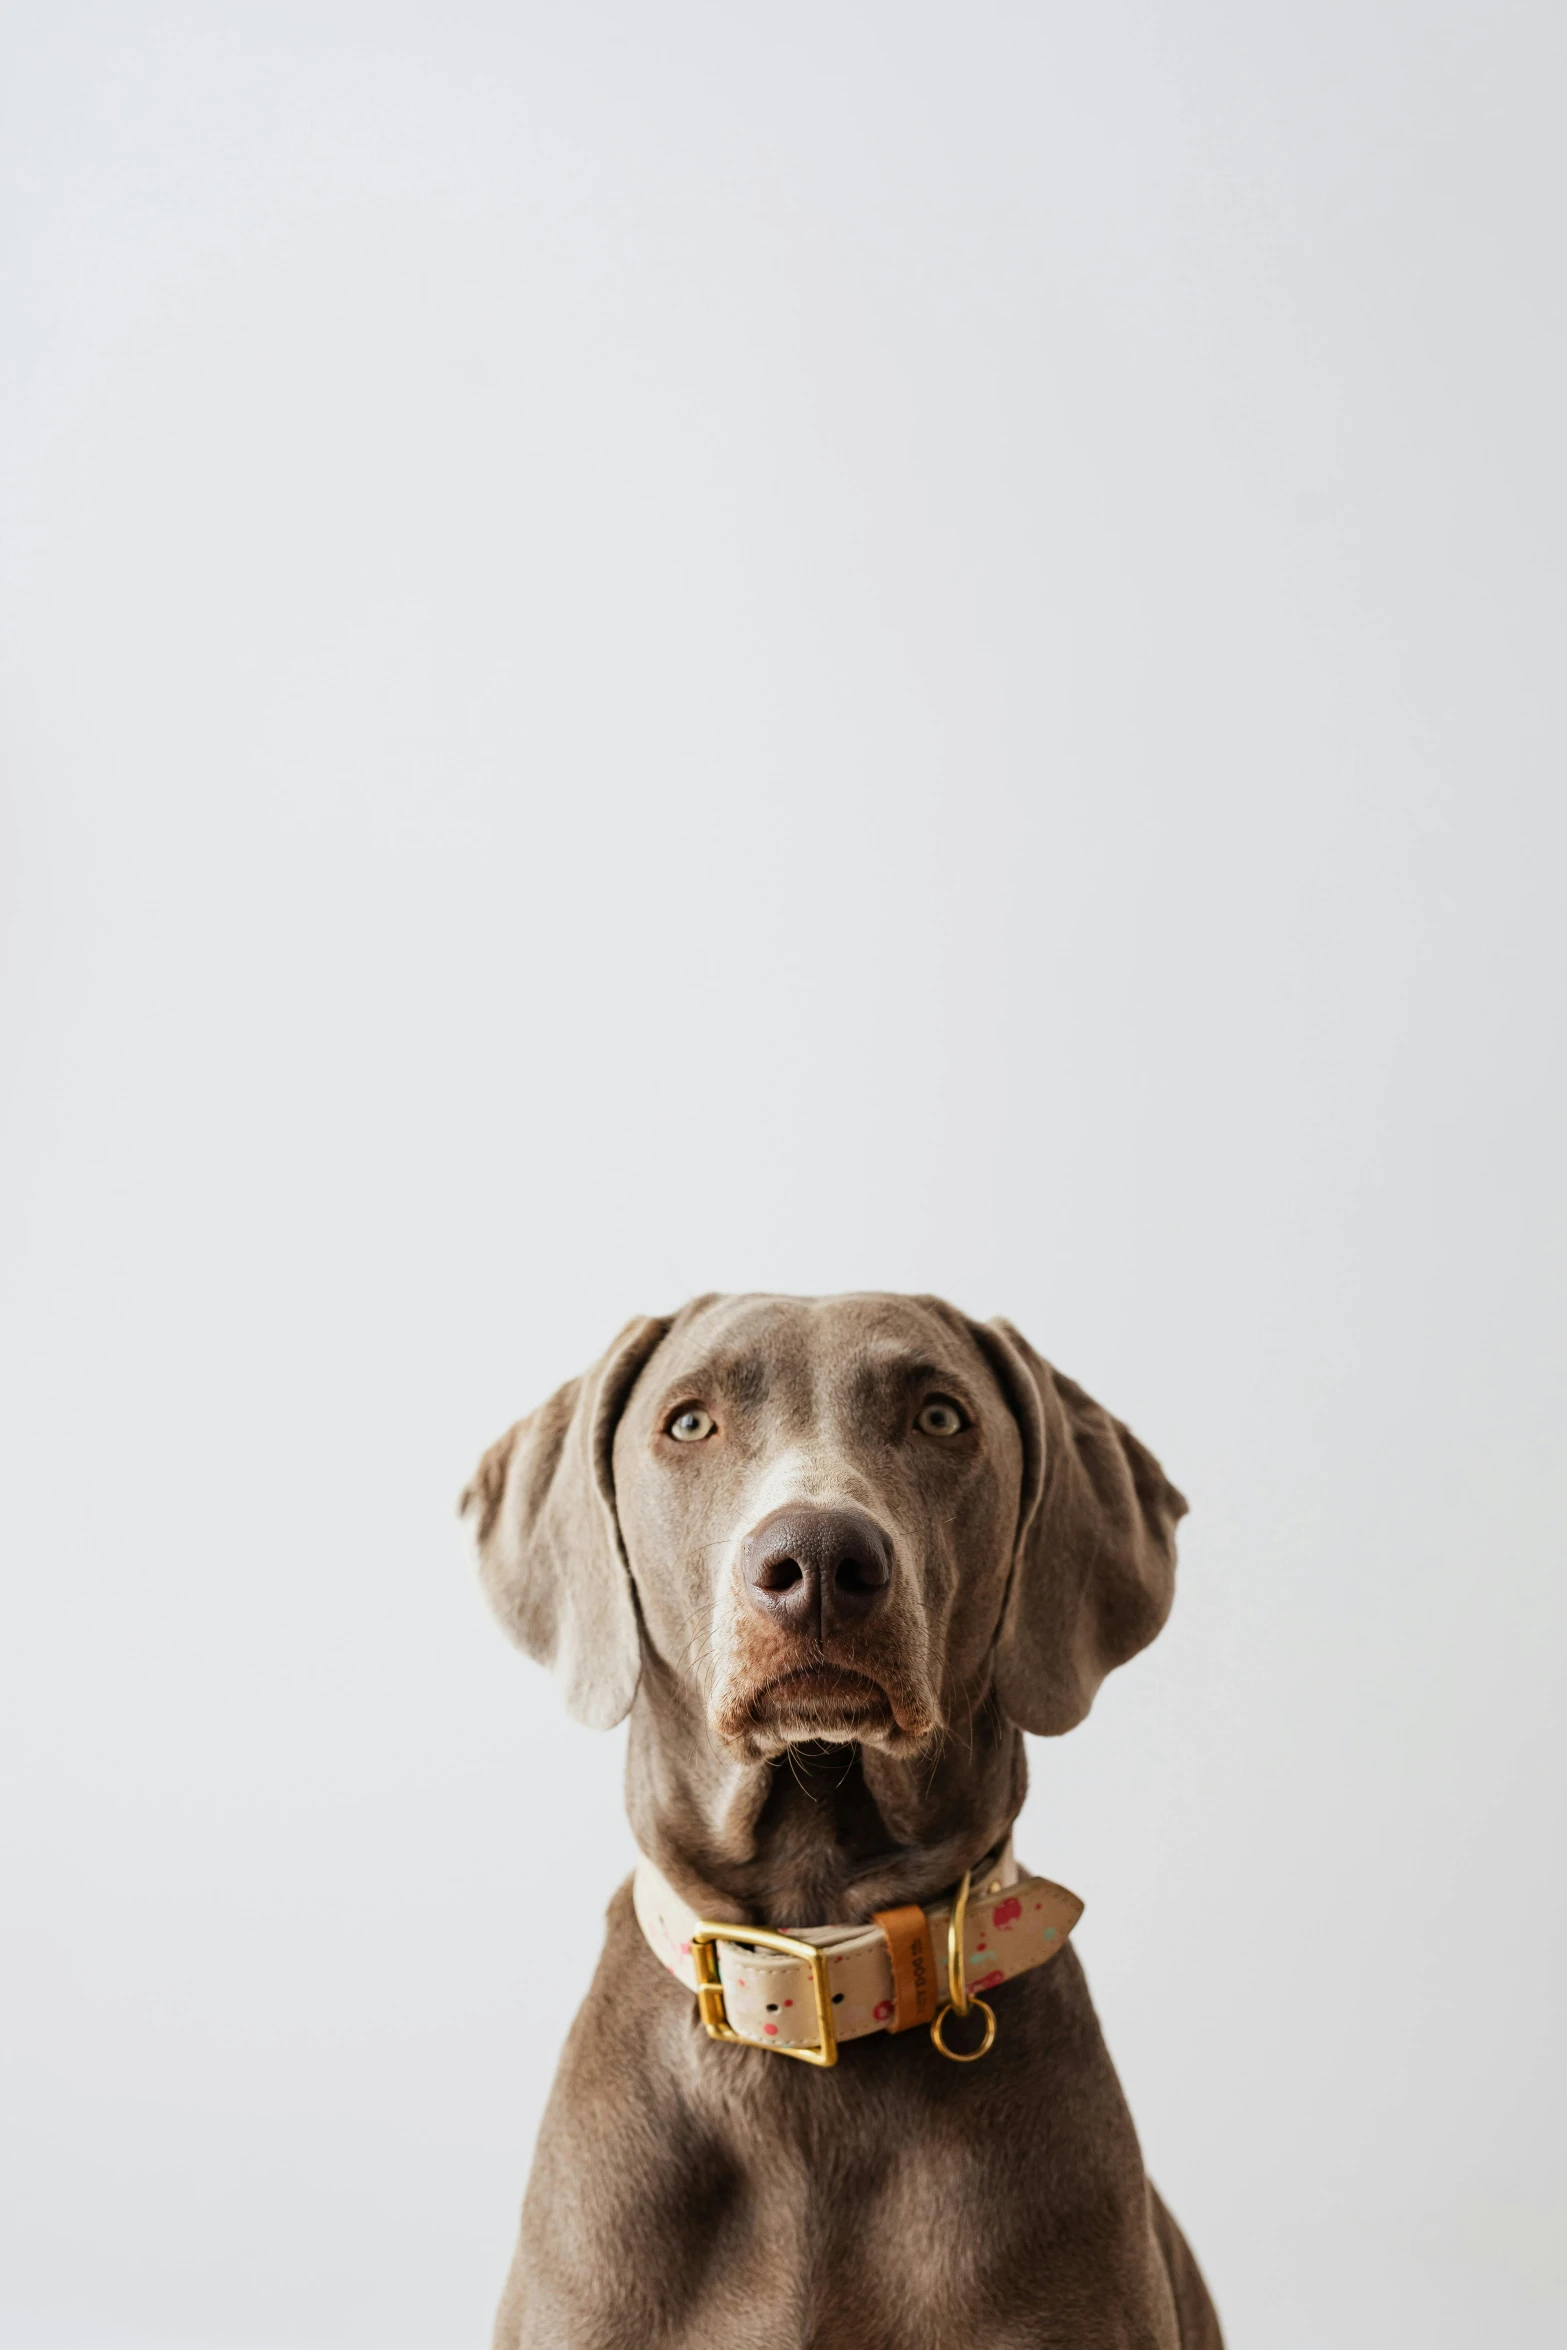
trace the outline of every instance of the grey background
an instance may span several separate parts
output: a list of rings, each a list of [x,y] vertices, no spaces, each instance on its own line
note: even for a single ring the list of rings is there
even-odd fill
[[[480,1615],[450,1513],[477,1450],[642,1311],[706,1287],[933,1287],[1021,1326],[1151,1442],[1193,1498],[1174,1622],[1069,1740],[1037,1746],[1022,1851],[1088,1899],[1081,1945],[1150,2161],[1209,2271],[1236,2350],[1563,2340],[1561,1299],[1563,95],[1567,18],[1534,4],[915,6],[12,3],[0,18],[5,201],[3,1473],[4,2342],[15,2350],[434,2350],[483,2340],[553,2059],[628,1854],[617,1739],[583,1734]]]

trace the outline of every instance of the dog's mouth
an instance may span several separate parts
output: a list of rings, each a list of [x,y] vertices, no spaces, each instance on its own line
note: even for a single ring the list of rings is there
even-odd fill
[[[752,1693],[746,1706],[747,1727],[801,1737],[863,1737],[868,1731],[896,1728],[896,1713],[887,1691],[879,1682],[858,1670],[817,1662],[779,1675]]]

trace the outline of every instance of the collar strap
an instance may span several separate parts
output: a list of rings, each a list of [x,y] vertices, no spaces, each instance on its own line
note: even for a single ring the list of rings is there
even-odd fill
[[[700,2018],[710,2035],[825,2065],[836,2062],[837,2043],[881,2031],[898,2032],[935,2021],[936,2045],[953,2056],[939,2037],[938,2005],[945,2000],[962,2015],[980,1992],[1046,1963],[1062,1950],[1084,1907],[1074,1894],[1044,1878],[1020,1876],[1009,1837],[936,1901],[878,1912],[869,1926],[800,1927],[785,1933],[700,1917],[645,1857],[639,1858],[633,1889],[637,1919],[651,1948],[672,1975],[697,1996]]]

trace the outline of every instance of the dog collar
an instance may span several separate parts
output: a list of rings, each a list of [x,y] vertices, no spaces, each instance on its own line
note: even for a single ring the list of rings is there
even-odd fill
[[[878,1912],[868,1926],[797,1927],[785,1933],[700,1917],[645,1856],[639,1859],[632,1890],[642,1932],[662,1964],[697,1998],[700,2019],[711,2037],[752,2046],[822,2066],[833,2065],[842,2041],[927,2024],[938,2050],[958,2062],[986,2054],[996,2035],[995,2016],[980,1994],[1059,1955],[1084,1909],[1075,1894],[1046,1879],[1019,1875],[1009,1837],[936,1901]],[[964,2013],[978,2006],[987,2019],[983,2045],[969,2053],[948,2047],[942,2033],[948,2011]]]

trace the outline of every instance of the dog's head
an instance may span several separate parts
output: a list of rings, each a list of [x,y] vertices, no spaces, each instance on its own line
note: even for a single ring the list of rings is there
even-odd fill
[[[557,1669],[576,1718],[606,1728],[630,1710],[647,1652],[694,1694],[715,1741],[737,1755],[761,1759],[797,1742],[847,1741],[912,1755],[990,1700],[1022,1729],[1060,1733],[1082,1719],[1103,1676],[1154,1638],[1172,1603],[1175,1525],[1186,1506],[1149,1451],[1004,1322],[978,1324],[936,1298],[869,1295],[819,1299],[742,1296],[701,1298],[670,1319],[634,1321],[594,1369],[570,1383],[487,1452],[462,1502],[491,1604],[524,1650]]]

